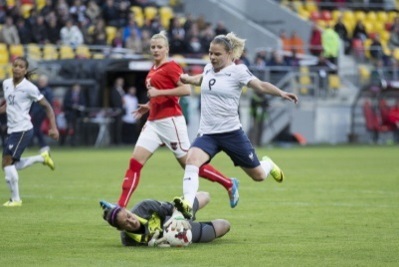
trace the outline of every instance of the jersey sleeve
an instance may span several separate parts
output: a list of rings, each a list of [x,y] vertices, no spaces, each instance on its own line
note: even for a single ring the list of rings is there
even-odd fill
[[[177,84],[180,79],[180,75],[183,74],[183,70],[181,66],[176,63],[177,62],[172,61],[173,63],[172,65],[171,63],[168,69],[168,74],[172,81],[176,84]]]
[[[32,85],[31,90],[29,90],[30,97],[32,98],[34,102],[40,101],[44,96],[43,95],[35,85]]]
[[[132,211],[142,217],[147,219],[151,217],[153,213],[157,213],[161,220],[164,220],[166,216],[170,216],[173,212],[173,206],[171,203],[167,202],[162,202],[154,200],[144,200],[146,201],[142,201],[139,205],[135,207]]]
[[[247,66],[243,64],[238,64],[236,70],[237,68],[237,78],[239,81],[241,86],[245,86],[246,85],[252,80],[256,78],[250,71]]]

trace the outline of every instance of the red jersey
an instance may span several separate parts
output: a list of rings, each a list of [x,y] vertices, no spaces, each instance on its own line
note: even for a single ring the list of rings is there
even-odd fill
[[[183,72],[182,68],[174,61],[170,61],[161,65],[160,67],[156,68],[152,67],[147,76],[146,81],[150,80],[150,85],[160,90],[166,90],[176,88],[181,75]],[[175,96],[158,96],[160,97],[150,98],[150,108],[148,120],[152,121],[168,117],[177,116],[183,115],[181,107],[179,104],[179,97]]]

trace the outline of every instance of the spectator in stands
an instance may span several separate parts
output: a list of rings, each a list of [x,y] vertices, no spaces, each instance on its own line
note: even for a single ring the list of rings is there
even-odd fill
[[[143,52],[143,46],[142,39],[138,36],[136,31],[131,31],[129,36],[126,38],[125,43],[125,48],[131,49],[130,50],[134,53],[135,53],[139,54]]]
[[[340,16],[337,21],[335,25],[334,24],[334,29],[337,33],[341,39],[343,43],[344,47],[345,54],[349,54],[351,47],[351,41],[349,37],[347,29],[344,23],[343,24],[343,20],[342,16]]]
[[[52,15],[49,19],[49,20],[46,25],[47,39],[47,43],[57,44],[60,40],[60,28],[57,22],[57,19],[53,16]]]
[[[240,58],[237,63],[238,64],[243,64],[247,66],[248,68],[251,64],[251,63],[247,55],[247,51],[245,48]]]
[[[163,30],[162,24],[161,24],[159,16],[156,16],[152,19],[145,19],[144,24],[141,28],[142,32],[144,30],[146,30],[150,32],[150,35],[152,35],[161,31],[162,30]]]
[[[316,24],[313,24],[313,25],[310,37],[309,46],[309,50],[311,54],[318,57],[322,52],[322,33],[321,31]]]
[[[49,13],[54,11],[56,7],[55,6],[55,2],[57,1],[47,0],[45,1],[45,5],[40,9],[39,14],[40,15],[44,17],[48,17],[47,16]]]
[[[65,118],[67,122],[67,127],[66,132],[70,137],[69,141],[71,146],[76,146],[76,136],[78,127],[78,123],[80,119],[84,117],[85,112],[87,105],[87,100],[85,95],[80,85],[75,83],[66,93],[63,100],[63,109],[65,114]],[[66,135],[61,135],[60,141],[60,145],[64,145],[66,140]]]
[[[390,33],[389,43],[389,47],[390,49],[394,49],[399,47],[399,24],[398,26],[392,27]]]
[[[94,28],[91,34],[91,40],[93,45],[107,45],[107,37],[105,21],[102,18],[98,18],[100,19],[96,20]]]
[[[359,39],[364,42],[368,37],[368,34],[364,25],[362,21],[360,20],[358,20],[356,24],[354,29],[352,38],[355,39]]]
[[[372,42],[369,48],[370,49],[370,53],[371,59],[375,62],[382,60],[384,66],[386,66],[390,65],[390,60],[389,56],[385,54],[384,50],[381,43],[379,33],[378,35],[377,33],[372,35]]]
[[[9,45],[16,44],[20,44],[20,39],[18,33],[17,27],[15,26],[13,22],[13,18],[7,15],[5,23],[2,28],[0,34],[0,42],[3,42]]]
[[[47,30],[43,16],[40,15],[36,17],[36,21],[32,26],[32,32],[33,42],[39,44],[44,44],[48,38],[47,34]]]
[[[206,52],[209,48],[209,45],[210,43],[213,39],[215,35],[212,25],[213,24],[208,23],[206,28],[205,29],[201,31],[201,29],[198,24],[199,23],[196,23],[199,31],[200,31],[201,40],[202,46],[205,50]]]
[[[304,54],[304,46],[302,38],[298,35],[296,31],[294,30],[291,35],[289,42],[290,42],[290,47],[291,49],[289,51],[295,50],[297,52],[295,53]]]
[[[125,113],[124,110],[123,98],[125,94],[124,87],[125,83],[124,78],[120,77],[118,77],[115,81],[110,93],[110,99],[109,105],[113,110],[112,114],[114,119],[114,124],[112,128],[113,129],[112,134],[112,139],[114,144],[119,144],[121,143],[122,131],[122,118]]]
[[[141,44],[142,42],[142,53],[145,55],[150,55],[151,37],[152,36],[149,31],[145,30],[143,30],[142,33]]]
[[[139,132],[139,127],[136,119],[133,114],[134,111],[138,109],[138,99],[136,95],[136,91],[137,91],[135,86],[130,86],[127,91],[127,92],[123,97],[123,104],[125,113],[124,113],[122,118],[123,122],[122,127],[122,143],[127,144],[134,144],[137,140]]]
[[[198,56],[202,55],[205,51],[202,46],[202,45],[198,36],[191,36],[187,43],[187,52],[193,56]]]
[[[115,32],[115,36],[111,42],[111,46],[114,48],[123,48],[124,46],[122,35],[122,31],[121,29],[117,29],[116,34]]]
[[[99,6],[97,4],[95,0],[90,0],[87,5],[87,7],[85,13],[86,17],[93,23],[101,16],[101,10]]]
[[[134,32],[134,36],[136,36],[139,38],[141,38],[141,30],[137,25],[134,19],[134,17],[130,17],[129,19],[128,26],[127,24],[124,28],[123,26],[123,35],[122,33],[123,38],[123,42],[125,43],[127,38],[132,35],[130,34],[133,32]]]
[[[215,28],[214,33],[215,31],[215,35],[226,35],[229,31],[227,30],[223,21],[218,21]]]
[[[69,6],[66,0],[58,0],[58,2],[56,8],[56,14],[59,21],[61,25],[65,25],[70,18],[69,13]]]
[[[37,139],[40,149],[40,153],[41,153],[50,149],[46,140],[45,139],[42,129],[42,125],[47,116],[44,108],[38,103],[34,102],[32,105],[30,112],[30,115],[32,119],[33,129],[34,134],[32,140],[33,143],[35,138]],[[40,75],[38,79],[38,88],[40,92],[46,99],[51,106],[53,102],[53,94],[52,90],[48,85],[48,77],[45,75]]]
[[[168,37],[170,40],[170,53],[173,54],[182,54],[186,52],[186,48],[185,35],[186,33],[180,21],[179,17],[175,17],[171,19],[171,22],[168,33]]]
[[[119,19],[118,26],[116,27],[122,27],[128,24],[129,21],[132,13],[130,10],[130,5],[129,1],[123,0],[121,1],[119,1],[119,9],[118,7]]]
[[[22,18],[18,19],[18,20],[16,25],[21,44],[27,44],[32,42],[32,34],[30,29],[26,26],[25,22]]]
[[[106,0],[104,5],[102,7],[102,16],[104,19],[106,23],[106,25],[111,26],[118,27],[120,26],[119,21],[119,11],[117,6],[114,0]]]
[[[290,38],[286,35],[286,31],[284,30],[280,30],[279,36],[280,40],[282,43],[282,50],[285,51],[291,51],[291,43]]]
[[[322,34],[323,58],[324,57],[327,59],[332,63],[336,65],[340,49],[341,43],[339,35],[338,35],[331,26],[332,25],[328,25]]]
[[[75,47],[79,45],[83,44],[83,35],[79,28],[75,25],[72,19],[69,19],[64,27],[62,27],[60,33],[61,43],[67,45],[69,45]]]
[[[74,4],[70,6],[69,11],[70,16],[74,19],[75,22],[80,23],[87,19],[86,18],[85,14],[86,12],[86,5],[83,4],[81,0],[74,0],[73,3]]]

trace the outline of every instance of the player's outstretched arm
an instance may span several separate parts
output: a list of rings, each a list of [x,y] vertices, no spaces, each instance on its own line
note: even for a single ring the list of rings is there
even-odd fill
[[[248,84],[249,87],[253,88],[256,92],[260,93],[273,95],[282,97],[282,98],[293,102],[296,103],[298,102],[298,98],[295,94],[286,92],[280,89],[272,84],[271,83],[262,81],[256,78],[256,79],[251,80]]]
[[[180,81],[185,84],[189,84],[198,86],[201,85],[202,79],[202,74],[198,74],[198,75],[191,76],[187,74],[182,74],[180,77]]]

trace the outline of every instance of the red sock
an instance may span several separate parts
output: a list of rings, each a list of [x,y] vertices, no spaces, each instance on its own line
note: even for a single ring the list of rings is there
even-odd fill
[[[122,192],[119,199],[118,204],[121,207],[126,207],[129,201],[131,196],[137,187],[138,184],[140,179],[140,172],[143,166],[142,164],[141,164],[136,160],[132,158],[130,161],[129,169],[126,172],[122,185]]]
[[[213,182],[217,182],[218,183],[228,190],[232,187],[232,183],[231,179],[225,176],[214,168],[214,167],[208,164],[204,165],[199,169],[199,176]]]

